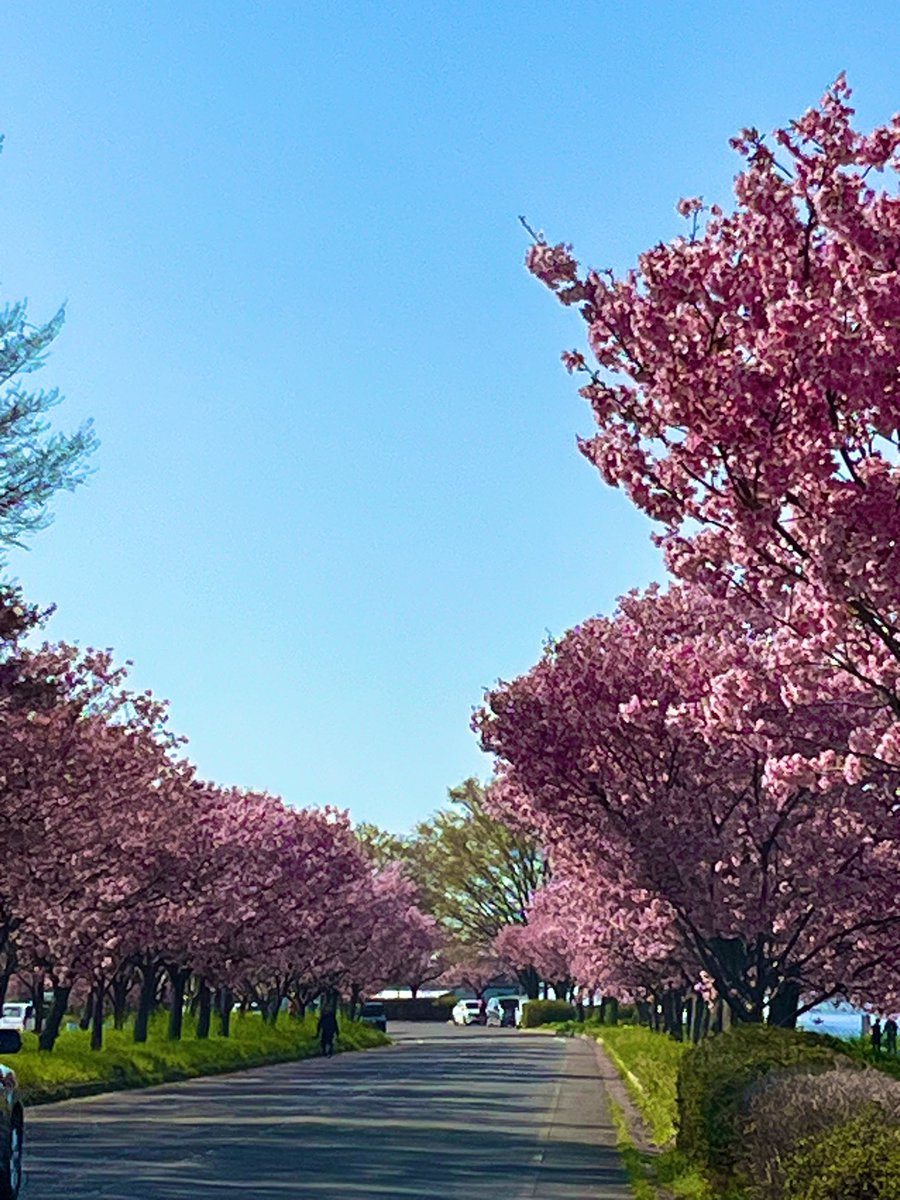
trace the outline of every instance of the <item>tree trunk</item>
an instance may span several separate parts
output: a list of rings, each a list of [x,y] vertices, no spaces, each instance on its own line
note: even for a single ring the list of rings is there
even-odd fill
[[[82,1015],[79,1022],[79,1027],[84,1031],[88,1030],[91,1024],[93,1009],[93,991],[91,990],[88,995]]]
[[[105,984],[101,979],[94,982],[91,1022],[91,1032],[90,1045],[92,1050],[97,1051],[102,1050],[103,1040],[103,1023]]]
[[[683,1024],[684,1016],[684,999],[682,990],[678,987],[667,990],[663,997],[664,1023],[665,1031],[676,1040],[682,1041],[684,1036]]]
[[[223,987],[220,991],[218,1010],[220,1025],[220,1033],[222,1037],[230,1037],[230,1025],[233,1002],[233,993],[230,988]]]
[[[638,1016],[639,1024],[652,1027],[651,1010],[651,1005],[645,1000],[636,1001],[635,1005]]]
[[[607,997],[602,1002],[603,1023],[613,1026],[617,1025],[619,1012],[619,1000],[615,997]]]
[[[785,980],[770,998],[768,1021],[769,1025],[792,1029],[796,1027],[797,1015],[800,997],[800,984],[792,980]]]
[[[158,975],[158,967],[156,963],[148,960],[141,964],[141,981],[133,1037],[134,1043],[147,1043],[149,1019],[154,1007]]]
[[[185,986],[189,977],[189,972],[183,968],[170,965],[167,969],[170,981],[170,1008],[168,1030],[168,1038],[171,1042],[180,1040],[182,1035]]]
[[[34,1032],[39,1036],[42,1031],[45,1017],[44,992],[44,978],[43,971],[32,975],[29,987],[34,1013]]]
[[[210,1033],[211,1015],[211,991],[204,979],[200,978],[198,982],[197,997],[197,1039],[208,1039]]]
[[[39,1050],[47,1052],[52,1051],[67,1009],[71,987],[54,986],[54,999],[49,1015],[40,1035],[39,1042]]]
[[[697,1045],[703,1038],[703,1034],[704,1016],[708,1015],[707,1003],[699,993],[695,991],[691,999],[691,1042]]]
[[[516,972],[518,980],[528,999],[535,1000],[539,998],[539,979],[536,971],[534,967],[529,966]]]
[[[350,1005],[350,1010],[349,1015],[351,1020],[355,1020],[357,1016],[360,1005],[361,990],[358,985],[351,986]]]
[[[112,985],[112,998],[114,1022],[114,1028],[121,1031],[124,1027],[127,1011],[127,1001],[131,983],[129,975],[123,972],[114,979]]]

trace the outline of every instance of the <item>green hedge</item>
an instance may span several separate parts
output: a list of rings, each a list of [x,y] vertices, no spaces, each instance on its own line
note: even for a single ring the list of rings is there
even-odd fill
[[[863,1112],[852,1121],[802,1144],[797,1154],[791,1156],[786,1163],[784,1200],[898,1200],[900,1196],[900,1127],[883,1124],[878,1110]]]
[[[576,1017],[575,1007],[566,1002],[557,1000],[530,1000],[524,1005],[521,1024],[524,1028],[532,1028],[553,1022],[574,1021]]]
[[[684,1055],[679,1064],[677,1086],[678,1123],[677,1146],[683,1153],[717,1175],[727,1177],[733,1173],[739,1148],[741,1100],[750,1085],[770,1071],[801,1067],[807,1070],[825,1070],[836,1065],[853,1065],[840,1040],[825,1035],[755,1025],[736,1027],[723,1034],[711,1037]]]

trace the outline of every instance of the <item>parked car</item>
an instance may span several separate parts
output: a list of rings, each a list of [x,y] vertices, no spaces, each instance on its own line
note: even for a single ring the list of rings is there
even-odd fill
[[[523,1002],[521,997],[513,995],[492,997],[487,1003],[486,1024],[490,1026],[513,1027],[518,1027],[521,1021]]]
[[[30,1002],[5,1002],[2,1007],[2,1014],[0,1014],[0,1029],[13,1029],[21,1032],[34,1030],[35,1024],[34,1005]]]
[[[22,1178],[22,1161],[24,1124],[22,1104],[18,1094],[15,1073],[0,1060],[0,1152],[0,1200],[14,1200],[18,1197]],[[0,1056],[4,1057],[18,1052],[21,1047],[21,1032],[16,1028],[0,1028]]]
[[[364,1003],[362,1006],[359,1019],[363,1022],[381,1030],[385,1034],[387,1030],[387,1021],[385,1009],[383,1003],[373,1001]]]
[[[480,1022],[481,1012],[481,1001],[476,999],[464,999],[457,1002],[451,1013],[451,1018],[454,1023],[460,1025],[467,1025]]]

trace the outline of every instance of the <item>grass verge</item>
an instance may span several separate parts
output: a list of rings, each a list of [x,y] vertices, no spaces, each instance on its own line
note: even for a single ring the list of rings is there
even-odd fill
[[[258,1014],[234,1015],[229,1038],[196,1039],[195,1023],[187,1016],[181,1041],[168,1041],[166,1034],[166,1016],[162,1012],[152,1019],[147,1043],[134,1044],[131,1029],[104,1031],[104,1048],[98,1052],[90,1049],[88,1033],[79,1029],[62,1032],[52,1053],[39,1053],[35,1034],[25,1034],[22,1051],[7,1061],[15,1071],[25,1105],[41,1104],[91,1092],[134,1088],[311,1057],[320,1053],[314,1013],[299,1021],[282,1014],[276,1027],[266,1026]],[[388,1044],[390,1039],[368,1025],[341,1020],[337,1051],[357,1050]]]

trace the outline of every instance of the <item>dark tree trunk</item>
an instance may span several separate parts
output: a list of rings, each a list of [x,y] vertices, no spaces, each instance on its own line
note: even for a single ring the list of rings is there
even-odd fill
[[[229,1037],[231,1017],[234,999],[233,994],[230,988],[225,987],[220,990],[218,1010],[220,1025],[220,1033],[222,1037]]]
[[[91,1025],[93,1010],[93,1002],[94,1000],[93,991],[91,990],[88,995],[81,1018],[79,1022],[79,1027],[84,1031],[88,1030]]]
[[[609,997],[604,999],[602,1003],[603,1023],[613,1026],[617,1025],[619,1013],[619,1000],[615,997]]]
[[[211,1017],[211,993],[209,987],[201,977],[198,981],[197,996],[197,1039],[207,1039],[210,1033]]]
[[[266,1022],[274,1027],[277,1023],[280,1011],[283,996],[281,987],[270,989],[267,1001],[265,1016]]]
[[[52,1051],[67,1009],[71,987],[54,986],[54,997],[48,1018],[41,1032],[39,1040],[39,1050],[47,1052]]]
[[[180,1040],[182,1035],[185,986],[189,977],[189,971],[181,967],[169,966],[167,970],[170,982],[170,1008],[168,1030],[168,1039],[172,1041]]]
[[[723,998],[718,998],[715,1003],[712,1019],[712,1033],[719,1033],[725,1032],[731,1025],[732,1012],[730,1007]]]
[[[122,973],[113,980],[112,987],[112,998],[114,1022],[114,1028],[121,1031],[124,1027],[127,1013],[127,1002],[132,980],[127,973]]]
[[[101,979],[94,982],[91,1022],[91,1032],[90,1045],[92,1050],[97,1051],[102,1050],[103,1040],[103,1023],[105,984]]]
[[[770,1025],[793,1029],[796,1025],[800,996],[800,984],[791,980],[785,980],[770,999],[768,1021]]]
[[[34,1032],[39,1036],[42,1031],[45,1017],[44,990],[44,975],[41,971],[32,975],[28,986],[34,1013]]]
[[[691,1040],[694,1044],[698,1044],[702,1039],[704,1035],[704,1020],[708,1015],[708,1009],[706,1004],[700,994],[695,992],[691,1001]]]
[[[535,1000],[539,998],[539,979],[536,971],[534,967],[529,966],[516,972],[519,983],[529,1000]]]
[[[156,962],[147,960],[141,964],[141,980],[139,992],[137,1013],[135,1019],[133,1039],[135,1043],[143,1043],[147,1042],[149,1020],[155,1006],[156,992],[159,968]]]
[[[652,1020],[651,1007],[650,1003],[645,1000],[636,1001],[635,1007],[637,1012],[639,1024],[652,1027]]]
[[[355,1020],[360,1006],[360,1001],[361,991],[358,985],[353,985],[351,989],[349,1015],[351,1020]]]
[[[664,993],[662,1000],[665,1032],[678,1041],[683,1040],[683,1020],[684,998],[681,989],[673,988]]]

